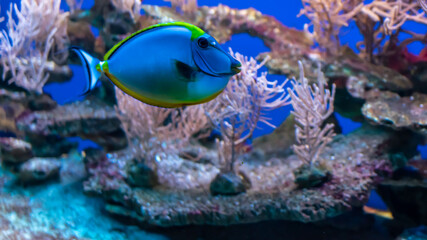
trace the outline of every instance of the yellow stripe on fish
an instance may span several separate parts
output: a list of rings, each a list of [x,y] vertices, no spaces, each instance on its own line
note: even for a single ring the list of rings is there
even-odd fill
[[[374,215],[387,219],[393,219],[393,215],[392,215],[391,211],[387,210],[383,210],[374,208],[364,205],[363,208],[363,210],[365,213]]]

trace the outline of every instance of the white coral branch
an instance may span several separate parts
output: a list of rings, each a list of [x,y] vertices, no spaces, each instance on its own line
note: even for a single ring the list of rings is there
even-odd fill
[[[77,12],[76,11],[81,9],[83,2],[83,0],[66,0],[66,2],[69,8],[71,13]]]
[[[307,163],[313,164],[317,160],[319,155],[323,150],[327,143],[331,141],[334,134],[333,130],[334,126],[333,124],[327,124],[322,127],[324,122],[333,112],[333,108],[335,92],[335,85],[332,85],[332,93],[329,89],[325,89],[326,81],[324,76],[319,67],[318,70],[318,83],[311,86],[309,85],[307,80],[304,76],[304,71],[302,63],[299,61],[300,73],[299,82],[295,81],[292,82],[293,90],[288,88],[293,108],[292,114],[295,116],[296,125],[295,126],[296,143],[293,147],[294,152],[299,158]]]
[[[6,79],[7,74],[11,75],[9,83],[13,82],[20,86],[32,91],[42,92],[42,88],[49,76],[47,72],[51,65],[48,59],[50,51],[55,46],[60,49],[64,47],[67,37],[67,21],[68,13],[65,13],[60,10],[60,0],[49,0],[43,1],[25,0],[21,0],[21,8],[19,9],[17,4],[11,4],[10,9],[7,13],[7,30],[3,30],[0,35],[0,61],[3,66],[3,71],[2,80]]]
[[[134,21],[135,20],[140,16],[142,1],[143,0],[112,0],[113,5],[117,8],[124,12],[128,12]]]
[[[290,104],[290,98],[284,88],[287,81],[280,83],[277,81],[268,81],[266,72],[259,74],[258,71],[265,63],[269,59],[265,59],[262,63],[258,63],[255,59],[246,57],[238,53],[234,53],[230,48],[231,55],[242,63],[241,72],[231,79],[223,93],[214,100],[205,104],[204,105],[206,112],[214,126],[219,128],[224,139],[221,146],[230,150],[225,151],[224,149],[220,152],[232,154],[229,156],[222,156],[229,160],[225,161],[231,166],[236,154],[235,149],[239,144],[243,144],[247,139],[251,138],[255,130],[261,122],[271,127],[275,127],[266,115],[267,111],[273,110]]]

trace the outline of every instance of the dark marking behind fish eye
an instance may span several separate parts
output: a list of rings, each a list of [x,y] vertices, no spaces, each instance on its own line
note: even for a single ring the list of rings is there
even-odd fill
[[[203,37],[201,37],[200,39],[199,37],[198,43],[199,47],[203,48],[207,48],[209,45],[209,43],[207,39]]]

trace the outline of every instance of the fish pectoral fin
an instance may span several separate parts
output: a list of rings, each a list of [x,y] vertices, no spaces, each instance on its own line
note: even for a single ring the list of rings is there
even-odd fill
[[[196,77],[197,69],[196,69],[185,63],[175,59],[174,62],[174,64],[180,76],[179,80],[187,82],[192,82],[196,81]]]

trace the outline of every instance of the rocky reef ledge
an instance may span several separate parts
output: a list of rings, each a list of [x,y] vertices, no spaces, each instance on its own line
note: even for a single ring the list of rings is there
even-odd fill
[[[377,173],[388,168],[384,151],[390,136],[389,132],[372,128],[364,127],[351,134],[337,136],[321,156],[322,162],[327,164],[332,173],[332,179],[321,186],[316,188],[300,189],[294,184],[294,176],[292,172],[302,164],[294,155],[283,158],[274,158],[265,160],[261,150],[257,149],[250,155],[244,156],[241,160],[239,169],[247,175],[252,183],[252,188],[245,193],[234,196],[212,196],[209,192],[209,182],[219,170],[208,163],[199,163],[181,159],[177,162],[178,157],[167,157],[159,160],[159,169],[167,169],[168,173],[158,172],[160,183],[158,187],[150,188],[132,188],[126,184],[126,173],[122,171],[120,155],[106,154],[110,157],[104,158],[109,162],[88,171],[93,173],[85,185],[85,190],[89,193],[97,193],[103,196],[107,201],[106,210],[115,215],[131,219],[142,225],[166,226],[199,225],[225,225],[256,222],[267,220],[289,220],[303,222],[313,222],[337,216],[350,210],[354,207],[360,207],[368,200],[370,190],[378,177]],[[122,177],[108,178],[100,177],[103,165],[112,175],[112,169],[117,169],[116,174]]]

